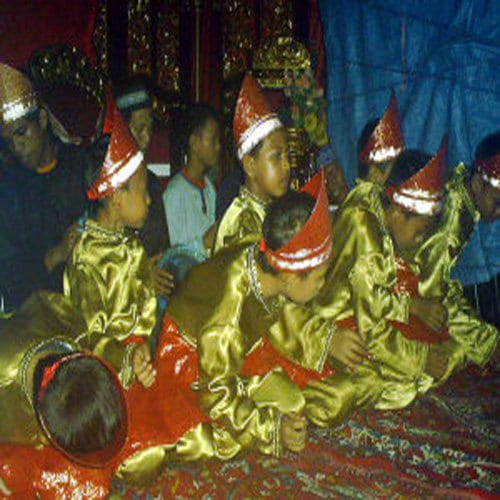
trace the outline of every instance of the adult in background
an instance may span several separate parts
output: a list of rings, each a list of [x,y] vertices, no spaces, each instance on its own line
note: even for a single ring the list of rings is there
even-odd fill
[[[77,219],[83,214],[86,204],[83,176],[84,152],[80,147],[63,144],[52,134],[47,113],[27,76],[12,67],[0,63],[0,137],[15,161],[6,171],[1,180],[1,189],[9,195],[2,196],[0,202],[0,231],[4,242],[0,256],[0,292],[6,307],[18,307],[33,291],[43,288],[62,290],[62,270],[78,233]]]

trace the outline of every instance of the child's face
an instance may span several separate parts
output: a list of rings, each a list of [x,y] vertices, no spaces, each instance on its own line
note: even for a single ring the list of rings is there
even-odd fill
[[[128,227],[136,229],[140,229],[144,225],[148,212],[148,207],[150,203],[150,199],[147,188],[147,171],[144,163],[123,188],[116,192],[118,196],[117,200],[122,223],[124,227]]]
[[[246,155],[243,160],[244,167],[250,182],[249,188],[263,199],[268,200],[275,198],[279,198],[287,192],[290,176],[290,169],[288,143],[286,133],[284,129],[279,129],[274,131],[265,138],[263,140],[259,150],[255,156]]]
[[[392,210],[392,219],[389,224],[391,233],[397,250],[402,251],[409,251],[416,250],[432,232],[436,226],[438,219],[436,216],[412,214],[403,210],[395,205],[392,205],[390,210]]]
[[[330,203],[336,205],[341,205],[348,193],[349,189],[344,177],[343,172],[339,164],[334,161],[324,167],[328,196]]]
[[[204,165],[211,168],[217,166],[221,146],[220,137],[220,128],[218,123],[214,118],[209,118],[199,133],[192,136],[194,140],[193,145],[195,149],[195,154],[197,155]]]
[[[306,304],[315,298],[325,283],[325,276],[329,266],[329,261],[328,261],[305,275],[289,273],[283,273],[281,276],[286,285],[286,290],[285,295],[292,301],[298,304]]]

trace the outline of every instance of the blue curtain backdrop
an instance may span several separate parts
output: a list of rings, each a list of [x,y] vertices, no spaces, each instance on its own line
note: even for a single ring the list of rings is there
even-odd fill
[[[357,173],[356,146],[359,134],[367,121],[381,116],[388,102],[391,87],[395,90],[402,118],[406,147],[421,149],[429,153],[435,153],[445,131],[450,137],[448,160],[450,166],[460,162],[471,163],[476,145],[487,135],[500,129],[500,6],[498,0],[379,0],[320,0],[327,65],[328,124],[330,141],[337,153],[345,172],[347,181],[352,185]],[[487,241],[499,241],[499,222],[487,225]],[[498,273],[500,256],[496,255],[494,265]],[[492,238],[490,232],[495,230],[496,236]]]

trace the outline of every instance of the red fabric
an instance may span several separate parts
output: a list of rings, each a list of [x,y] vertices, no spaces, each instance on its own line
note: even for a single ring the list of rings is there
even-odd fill
[[[436,344],[450,339],[448,329],[439,332],[435,332],[417,317],[410,314],[408,324],[393,321],[389,322],[407,338],[431,344]],[[399,294],[406,294],[412,297],[418,297],[418,278],[403,259],[397,259],[397,284],[394,291]]]
[[[32,52],[47,45],[59,43],[64,43],[78,47],[94,62],[95,54],[92,42],[92,35],[94,27],[96,10],[96,0],[92,0],[68,2],[67,0],[15,0],[17,1],[0,1],[0,60],[15,67],[19,67],[27,63]]]
[[[446,134],[443,138],[439,149],[435,156],[420,170],[409,179],[402,184],[392,189],[387,191],[389,198],[400,205],[407,210],[420,214],[431,214],[436,213],[438,204],[440,204],[444,194],[446,166],[446,161],[448,142],[448,137]],[[434,208],[416,208],[413,202],[420,202],[418,201],[432,202]],[[393,198],[397,193],[405,197],[397,201]]]
[[[108,133],[111,127],[111,133],[109,145],[99,177],[87,192],[87,197],[91,200],[101,199],[109,195],[115,191],[131,178],[143,163],[138,163],[133,171],[129,172],[126,178],[120,178],[123,171],[129,168],[130,161],[140,152],[136,143],[120,111],[117,109],[112,100],[108,99],[108,102],[103,132]]]
[[[158,347],[153,365],[157,372],[155,384],[146,390],[136,381],[125,394],[129,416],[127,441],[117,457],[108,465],[99,469],[90,469],[74,464],[52,447],[48,446],[40,450],[25,446],[0,445],[0,474],[14,494],[11,498],[17,499],[34,498],[37,493],[45,500],[56,500],[77,492],[82,495],[77,498],[90,499],[104,498],[109,491],[112,475],[120,463],[137,452],[152,446],[174,443],[189,430],[200,423],[210,421],[199,409],[197,393],[192,389],[192,384],[198,380],[198,361],[196,349],[183,340],[174,321],[167,314],[164,319]],[[321,374],[301,368],[283,357],[264,339],[262,346],[249,356],[242,371],[243,376],[262,375],[277,366],[282,366],[293,381],[302,388],[309,381],[323,378],[333,373],[328,368]]]
[[[325,78],[325,71],[326,67],[325,63],[326,59],[325,54],[325,48],[323,40],[323,30],[321,22],[321,18],[318,0],[310,0],[310,4],[311,12],[309,26],[309,38],[311,45],[315,48],[317,55],[316,65],[314,69],[316,83],[319,87],[323,87]]]
[[[301,229],[281,248],[274,250],[267,248],[263,239],[260,248],[265,251],[266,257],[270,265],[275,269],[282,272],[302,272],[314,269],[325,262],[330,256],[332,247],[331,222],[323,170],[322,169],[312,177],[307,184],[302,187],[300,191],[308,193],[316,199],[315,205],[307,221]]]
[[[404,140],[400,117],[394,91],[392,91],[389,103],[384,114],[372,133],[366,145],[359,155],[359,159],[363,162],[367,164],[378,161],[370,156],[377,152],[382,152],[388,148],[393,148],[398,152],[404,150]],[[383,160],[393,158],[395,153],[390,154],[388,152],[386,158]]]
[[[241,373],[243,376],[264,375],[277,367],[281,367],[293,382],[301,389],[306,386],[309,382],[316,380],[321,380],[334,374],[335,373],[327,364],[322,372],[318,372],[304,368],[283,356],[274,348],[266,337],[263,337],[261,345],[246,357]]]
[[[390,324],[404,335],[407,339],[433,344],[444,342],[450,338],[449,333],[447,329],[437,332],[431,329],[416,316],[410,314],[408,324],[390,320]],[[416,276],[406,262],[400,258],[396,258],[397,272],[397,283],[394,289],[394,293],[402,294],[406,294],[411,297],[418,297],[418,276]],[[348,328],[357,330],[357,324],[354,317],[336,322],[338,328]]]

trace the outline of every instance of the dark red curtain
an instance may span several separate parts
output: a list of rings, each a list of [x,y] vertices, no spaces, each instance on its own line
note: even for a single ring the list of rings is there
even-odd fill
[[[95,55],[92,43],[92,35],[94,26],[96,7],[96,0],[75,1],[61,0],[2,0],[0,4],[0,61],[16,67],[26,64],[31,54],[34,50],[50,44],[64,43],[78,47],[93,61]]]

